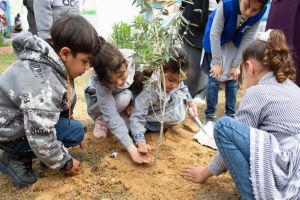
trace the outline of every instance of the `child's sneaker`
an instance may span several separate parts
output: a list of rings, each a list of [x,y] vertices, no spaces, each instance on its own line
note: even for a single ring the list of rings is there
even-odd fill
[[[95,126],[93,131],[93,135],[98,138],[103,137],[103,138],[107,137],[107,133],[108,129],[106,122],[100,117],[98,118],[97,118],[95,122]]]

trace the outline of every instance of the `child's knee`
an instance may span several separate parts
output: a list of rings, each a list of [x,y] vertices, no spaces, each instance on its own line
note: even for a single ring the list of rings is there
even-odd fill
[[[214,131],[214,136],[215,140],[217,136],[219,138],[222,137],[226,137],[226,132],[225,127],[231,126],[231,125],[234,121],[235,120],[231,117],[225,116],[215,122]]]
[[[73,137],[76,142],[77,143],[79,144],[84,138],[85,132],[85,128],[81,122],[76,120],[71,120],[74,122],[72,123],[73,129]]]
[[[127,90],[124,91],[114,97],[117,109],[118,112],[120,113],[126,109],[130,104],[131,100],[132,102],[133,96],[133,95],[131,91],[127,89]]]

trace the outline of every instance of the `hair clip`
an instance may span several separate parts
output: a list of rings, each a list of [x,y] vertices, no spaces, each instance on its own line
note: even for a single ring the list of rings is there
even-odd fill
[[[258,39],[262,41],[267,42],[269,38],[270,34],[270,32],[274,29],[269,29],[268,31],[264,32],[258,32],[256,36],[256,39]]]

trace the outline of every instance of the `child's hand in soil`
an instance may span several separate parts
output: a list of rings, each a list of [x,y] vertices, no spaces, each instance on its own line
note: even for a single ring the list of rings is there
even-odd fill
[[[195,166],[191,165],[189,166],[185,166],[181,171],[180,175],[184,178],[188,180],[192,181],[196,183],[204,183],[207,179],[211,177],[212,175],[208,169],[208,167],[200,166]]]
[[[80,170],[81,166],[81,162],[73,158],[72,159],[73,165],[71,169],[65,172],[65,175],[68,176],[73,176],[77,174]]]
[[[138,145],[138,151],[141,153],[147,153],[151,151],[152,149],[151,145],[147,144],[144,140],[142,143],[141,141]]]
[[[151,154],[150,153],[144,154],[146,153],[140,153],[134,144],[131,144],[127,149],[127,150],[131,157],[134,163],[140,164],[144,163],[147,164],[151,163],[153,159]]]

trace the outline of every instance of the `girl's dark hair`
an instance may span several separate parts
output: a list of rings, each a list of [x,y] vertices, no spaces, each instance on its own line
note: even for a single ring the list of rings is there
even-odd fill
[[[93,68],[97,76],[98,81],[102,84],[107,86],[110,82],[111,74],[113,73],[117,73],[118,71],[121,67],[123,63],[127,66],[127,62],[125,58],[118,48],[113,44],[105,41],[102,37],[101,39],[103,44],[99,52],[93,57],[91,61],[91,65]]]
[[[51,31],[51,35],[53,43],[53,46],[56,52],[59,52],[63,47],[67,47],[71,50],[72,54],[76,56],[76,54],[80,52],[83,53],[89,53],[96,54],[99,50],[101,46],[101,42],[100,41],[97,33],[93,26],[82,16],[77,15],[75,16],[65,16],[56,20],[53,24]]]
[[[172,57],[169,61],[165,63],[164,68],[163,66],[164,71],[171,71],[175,73],[181,73],[181,71],[185,72],[185,74],[188,74],[190,69],[190,66],[188,57],[185,51],[181,48],[173,47],[170,51]]]
[[[290,50],[287,43],[283,32],[279,30],[272,30],[270,34],[269,38],[267,42],[262,41],[257,39],[251,44],[247,47],[243,53],[243,64],[249,59],[253,58],[259,61],[264,67],[273,72],[278,82],[281,83],[288,79],[295,81],[296,75],[296,71],[291,54]]]

